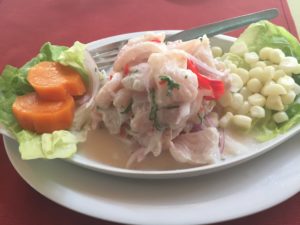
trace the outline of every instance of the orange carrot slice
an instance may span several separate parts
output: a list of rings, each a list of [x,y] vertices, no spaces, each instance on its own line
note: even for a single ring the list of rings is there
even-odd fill
[[[68,95],[77,96],[83,95],[86,91],[84,83],[79,73],[73,69],[67,66],[61,65],[60,63],[54,62],[45,61],[41,62],[34,66],[29,70],[27,79],[41,98],[47,100],[60,100],[67,99]]]
[[[35,92],[20,96],[18,96],[15,101],[12,107],[13,112],[20,126],[24,129],[39,133],[50,133],[56,130],[61,130],[70,128],[73,120],[74,115],[75,105],[74,100],[72,96],[68,95],[65,100],[59,101],[50,101],[41,99]]]

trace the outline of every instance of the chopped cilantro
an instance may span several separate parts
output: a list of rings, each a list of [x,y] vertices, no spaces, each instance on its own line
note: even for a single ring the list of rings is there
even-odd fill
[[[168,105],[170,106],[166,106],[163,108],[168,109],[174,109],[179,108],[179,105]]]
[[[157,116],[158,106],[155,99],[155,92],[153,88],[152,90],[150,90],[151,106],[151,108],[149,116],[149,120],[153,122],[153,126],[158,130],[161,130],[161,125],[159,123]]]
[[[162,80],[160,81],[166,81],[167,83],[168,90],[167,92],[167,96],[171,96],[172,94],[172,92],[174,88],[179,89],[180,87],[181,86],[177,83],[169,76],[163,75],[165,76],[162,76],[158,77]]]

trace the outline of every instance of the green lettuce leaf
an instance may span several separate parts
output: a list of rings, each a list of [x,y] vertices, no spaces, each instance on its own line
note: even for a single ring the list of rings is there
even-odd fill
[[[300,45],[297,39],[284,28],[271,23],[267,21],[261,21],[250,25],[240,36],[235,43],[242,42],[246,44],[249,52],[253,51],[259,53],[260,49],[264,47],[279,48],[284,52],[286,56],[292,56],[298,59],[298,63],[300,60]],[[286,112],[289,116],[289,120],[281,124],[276,124],[272,117],[272,111],[266,109],[266,114],[265,118],[258,120],[254,121],[253,126],[253,131],[255,136],[257,140],[262,141],[266,141],[271,139],[275,137],[280,134],[287,132],[290,128],[300,123],[300,101],[298,96],[296,101],[290,105]],[[292,75],[296,83],[300,84],[300,75]]]
[[[252,131],[254,135],[257,140],[262,142],[275,138],[280,132],[280,131],[272,117],[272,113],[271,110],[266,110],[266,114],[264,118],[254,121],[253,126],[253,131]]]
[[[53,45],[48,42],[42,46],[38,55],[19,68],[14,67],[9,65],[5,67],[0,77],[0,125],[1,129],[5,128],[5,130],[19,141],[21,154],[23,159],[44,158],[57,158],[68,157],[76,151],[76,141],[73,140],[76,136],[68,131],[60,132],[54,132],[51,134],[46,134],[38,135],[25,130],[22,130],[12,112],[12,106],[17,96],[26,94],[34,91],[32,87],[27,80],[28,71],[35,65],[43,61],[55,61],[72,67],[81,73],[83,79],[87,82],[88,78],[87,72],[84,65],[84,57],[85,45],[81,43],[77,42],[70,48],[63,46]],[[50,149],[50,142],[47,147],[46,140],[52,140]],[[61,151],[63,147],[69,148],[65,152]],[[86,137],[82,133],[79,137]],[[73,144],[70,143],[75,143],[75,151]],[[80,132],[76,131],[78,135]]]
[[[84,61],[84,57],[85,45],[77,41],[78,42],[75,42],[73,46],[66,50],[61,53],[57,59],[57,61],[64,65],[70,66],[77,70],[81,75],[84,81],[88,86],[88,77],[86,69],[85,71]]]
[[[27,160],[41,158],[51,159],[58,158],[66,158],[72,156],[77,150],[76,146],[77,142],[76,137],[70,132],[65,130],[55,131],[51,134],[47,133],[39,135],[25,130],[21,130],[17,135],[17,139],[19,143],[19,150],[21,154],[22,159]]]
[[[233,63],[238,67],[241,67],[245,69],[249,69],[251,67],[245,62],[244,58],[234,53],[228,52],[230,53],[226,53],[222,56],[221,60],[225,62],[227,60],[231,61]]]
[[[298,40],[284,28],[276,25],[270,22],[264,20],[250,25],[240,36],[237,40],[237,42],[243,41],[247,45],[249,52],[254,51],[258,53],[260,49],[264,47],[268,47],[277,48],[281,49],[285,54],[287,56],[292,56],[296,58],[300,61],[300,46]]]
[[[282,134],[286,132],[291,129],[295,125],[300,123],[300,96],[298,96],[294,102],[289,107],[286,111],[286,112],[290,119],[286,122],[281,124],[276,124],[272,118],[272,113],[270,110],[266,110],[266,114],[265,118],[260,119],[254,122],[254,125],[253,132],[255,136],[258,141],[266,141],[276,137],[277,135]]]

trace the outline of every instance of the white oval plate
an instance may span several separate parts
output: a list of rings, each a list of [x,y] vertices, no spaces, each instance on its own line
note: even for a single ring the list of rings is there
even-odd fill
[[[104,173],[127,177],[157,179],[188,177],[200,175],[218,171],[234,166],[256,157],[268,151],[297,133],[300,128],[300,125],[292,129],[285,134],[280,136],[277,138],[267,142],[258,144],[254,146],[249,153],[237,156],[231,159],[228,159],[219,163],[204,166],[185,169],[169,170],[137,170],[114,167],[103,163],[95,158],[87,157],[89,149],[82,149],[71,158],[68,161],[77,165]],[[87,48],[89,52],[104,45],[117,41],[125,40],[142,34],[146,32],[138,32],[136,33],[132,33],[115,36],[89,43]],[[223,35],[218,35],[218,36],[211,38],[212,45],[220,46],[227,52],[235,38]],[[101,146],[95,146],[94,151],[101,151]],[[167,34],[172,34],[179,31],[163,31]]]
[[[296,194],[300,189],[300,173],[299,134],[282,145],[254,160],[220,172],[191,178],[180,179],[156,180],[130,179],[107,175],[82,168],[60,160],[40,160],[22,161],[19,155],[17,143],[7,137],[4,137],[5,148],[11,162],[16,170],[28,184],[40,193],[55,202],[73,210],[94,217],[121,223],[132,224],[157,225],[210,224],[237,218],[255,213],[273,206]]]

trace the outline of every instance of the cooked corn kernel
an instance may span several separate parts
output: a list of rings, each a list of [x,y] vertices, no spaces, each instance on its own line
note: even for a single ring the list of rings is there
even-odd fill
[[[252,119],[250,117],[243,115],[234,115],[231,120],[232,120],[233,124],[240,128],[247,129],[249,129],[251,127]]]
[[[273,117],[274,121],[277,123],[281,123],[287,121],[289,119],[287,114],[284,112],[278,112],[274,114]]]
[[[244,100],[243,95],[242,95],[239,93],[233,93],[232,97],[232,101],[231,106],[233,109],[238,110],[241,106],[242,105]]]
[[[300,94],[300,86],[296,83],[295,82],[293,89],[295,91],[296,95]]]
[[[226,112],[226,114],[222,116],[220,120],[219,121],[219,126],[223,128],[224,128],[228,127],[230,123],[233,116],[234,115],[230,112]]]
[[[261,49],[259,53],[259,55],[261,60],[267,60],[269,59],[271,54],[272,54],[273,49],[269,47],[265,47]]]
[[[285,105],[287,105],[293,103],[295,99],[296,95],[296,94],[293,90],[289,90],[287,94],[281,96],[282,103]]]
[[[277,81],[277,83],[283,86],[287,91],[293,89],[295,82],[293,78],[289,76],[285,75],[286,76],[280,77]]]
[[[273,110],[280,111],[282,111],[284,109],[284,105],[283,104],[280,96],[271,95],[267,97],[266,104],[265,103],[266,108]]]
[[[248,101],[244,101],[242,105],[240,107],[238,111],[239,114],[246,115],[248,114],[251,106],[250,105]]]
[[[273,49],[273,50],[269,56],[270,61],[275,64],[279,64],[281,61],[285,56],[285,55],[282,51],[281,49]]]
[[[230,74],[231,80],[231,84],[230,91],[235,92],[237,92],[243,87],[243,83],[242,79],[239,77],[240,76],[234,73],[232,73]]]
[[[256,78],[254,78],[250,79],[247,83],[247,87],[250,91],[255,93],[260,91],[262,87],[262,84],[260,80]]]
[[[267,66],[265,62],[263,61],[258,61],[257,63],[253,64],[251,64],[251,68],[259,67],[263,68]]]
[[[217,46],[214,46],[211,48],[212,52],[212,53],[215,58],[218,57],[222,56],[223,55],[223,51],[222,48],[221,48]]]
[[[256,52],[248,52],[244,54],[244,58],[247,63],[249,64],[253,64],[257,62],[258,62],[259,58],[259,57]]]
[[[265,116],[265,109],[263,107],[259,106],[255,105],[257,106],[252,106],[250,109],[250,113],[251,117],[256,118],[264,118]]]
[[[283,58],[280,63],[279,66],[286,74],[290,75],[296,71],[297,71],[298,63],[297,59],[293,57],[288,56],[288,57]]]
[[[285,76],[286,74],[283,70],[279,69],[280,70],[276,70],[274,73],[273,80],[277,81],[279,78]]]
[[[250,79],[251,78],[256,78],[260,80],[261,77],[263,73],[263,68],[261,67],[256,67],[252,68],[249,72]]]
[[[239,75],[243,82],[243,84],[247,83],[247,82],[249,79],[249,73],[246,69],[240,68],[239,67],[236,71],[237,74]]]
[[[248,100],[251,105],[256,106],[264,106],[266,102],[266,98],[262,95],[258,93],[256,93],[248,97]]]
[[[230,52],[233,53],[238,54],[236,55],[243,56],[247,51],[248,53],[248,50],[247,45],[242,41],[238,41],[240,42],[235,42],[230,48]]]
[[[274,67],[272,66],[266,66],[265,68],[264,66],[263,73],[261,79],[261,81],[265,83],[266,82],[273,79],[275,71]]]
[[[262,89],[261,93],[266,96],[275,95],[282,95],[287,94],[287,92],[285,88],[281,85],[276,83],[272,83],[270,82],[266,84]]]

